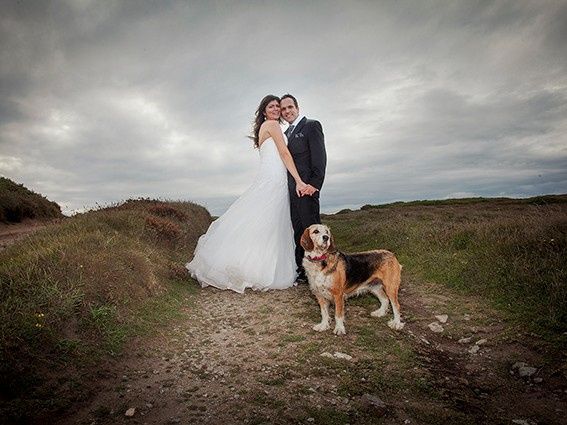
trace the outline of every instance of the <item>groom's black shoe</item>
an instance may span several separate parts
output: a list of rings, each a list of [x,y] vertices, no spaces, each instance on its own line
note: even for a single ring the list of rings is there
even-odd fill
[[[307,276],[306,275],[304,271],[301,272],[300,271],[296,279],[296,283],[299,284],[307,284],[308,282]]]

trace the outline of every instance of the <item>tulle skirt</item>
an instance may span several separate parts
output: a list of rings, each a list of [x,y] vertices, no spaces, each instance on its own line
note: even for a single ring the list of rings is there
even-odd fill
[[[248,287],[256,290],[283,289],[293,286],[296,277],[294,251],[293,231],[291,223],[286,175],[273,179],[265,178],[258,180],[239,198],[235,201],[225,213],[211,224],[207,232],[199,239],[193,260],[186,265],[192,276],[204,287],[209,285],[222,289],[228,289],[241,293]]]

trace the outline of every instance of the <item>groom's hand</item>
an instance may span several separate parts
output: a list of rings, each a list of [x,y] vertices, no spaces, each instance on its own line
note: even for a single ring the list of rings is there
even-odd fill
[[[319,190],[318,189],[309,184],[308,184],[306,188],[305,189],[301,191],[301,196],[306,196],[304,195],[311,196],[316,192]]]

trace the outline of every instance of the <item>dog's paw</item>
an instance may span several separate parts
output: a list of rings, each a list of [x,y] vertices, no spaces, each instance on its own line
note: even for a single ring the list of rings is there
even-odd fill
[[[406,324],[398,320],[397,322],[395,319],[391,319],[388,323],[388,325],[391,329],[396,330],[401,330],[404,326]]]
[[[313,325],[313,330],[317,331],[318,332],[322,332],[328,330],[330,327],[328,323],[324,323],[322,322],[318,324],[314,326]]]
[[[386,315],[387,313],[387,309],[382,309],[380,308],[376,310],[371,312],[370,315],[373,317],[382,317]]]
[[[345,327],[341,325],[342,326],[337,326],[339,325],[335,326],[333,333],[336,335],[345,335],[346,333]]]

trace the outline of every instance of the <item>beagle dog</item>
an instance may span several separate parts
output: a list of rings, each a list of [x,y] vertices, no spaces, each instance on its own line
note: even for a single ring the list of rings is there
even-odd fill
[[[381,317],[385,315],[391,301],[394,317],[388,323],[389,327],[395,330],[403,329],[404,324],[401,320],[398,298],[398,292],[401,280],[401,271],[402,267],[392,252],[385,250],[376,250],[350,254],[339,252],[335,247],[334,240],[328,227],[320,224],[314,224],[305,229],[300,240],[301,245],[305,251],[303,265],[306,272],[311,290],[318,300],[321,311],[321,322],[312,328],[316,331],[324,331],[330,329],[329,302],[335,303],[335,324],[334,333],[339,336],[346,333],[344,323],[344,304],[346,298],[368,292],[379,298],[381,306],[370,314],[374,317]]]

